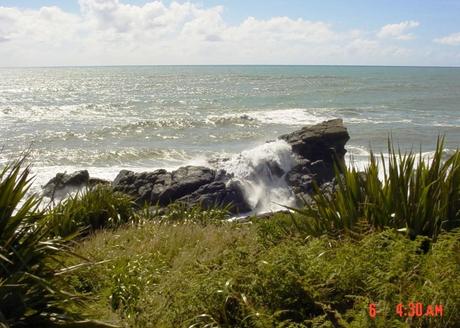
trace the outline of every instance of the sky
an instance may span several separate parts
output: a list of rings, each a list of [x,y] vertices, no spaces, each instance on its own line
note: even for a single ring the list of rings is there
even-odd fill
[[[212,64],[361,65],[460,66],[460,0],[302,0],[245,0],[158,1],[146,0],[0,0],[0,66],[74,66],[97,65],[196,65]]]

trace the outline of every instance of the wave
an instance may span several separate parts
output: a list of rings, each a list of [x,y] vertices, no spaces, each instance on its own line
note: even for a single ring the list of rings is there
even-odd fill
[[[317,124],[323,121],[335,118],[335,109],[323,108],[293,108],[291,109],[283,109],[263,111],[252,111],[245,114],[250,117],[266,124],[299,125],[312,125]]]
[[[345,124],[351,124],[349,123],[356,124],[364,124],[362,123],[371,124],[389,124],[400,123],[409,124],[413,123],[413,119],[395,119],[381,120],[369,118],[346,118],[345,116],[344,120]]]
[[[260,125],[260,121],[254,117],[252,117],[247,114],[226,114],[222,115],[208,115],[204,123],[220,126],[234,125],[243,126],[256,126]]]
[[[451,123],[443,122],[435,122],[434,121],[433,126],[438,127],[443,127],[454,128],[458,128],[460,127],[460,123],[455,123],[449,122]]]
[[[284,172],[290,171],[296,162],[294,155],[289,144],[282,140],[269,142],[249,150],[244,151],[238,154],[214,164],[232,174],[241,184],[247,200],[256,214],[284,209],[283,205],[286,206],[293,206],[295,202],[295,196],[288,186],[284,178],[284,174],[279,175],[279,168]]]
[[[376,110],[384,112],[384,108],[356,107],[358,108],[343,108],[329,107],[327,108],[296,108],[265,110],[249,111],[236,114],[216,115],[208,116],[206,122],[216,125],[221,124],[223,125],[230,124],[250,126],[255,126],[263,124],[274,124],[300,126],[305,125],[313,125],[321,122],[339,117],[343,118],[345,124],[391,124],[395,123],[412,124],[414,123],[412,119],[395,117],[391,118],[384,118],[388,113],[372,113]]]
[[[353,167],[359,171],[364,171],[368,167],[370,160],[370,151],[364,147],[354,146],[346,146],[347,152],[345,156],[346,165],[350,168]],[[382,160],[382,156],[386,166],[388,169],[388,159],[390,158],[390,154],[387,152],[376,152],[374,154],[377,162],[379,166],[379,176],[382,181],[384,178],[383,166]],[[425,164],[430,164],[436,151],[429,151],[423,152],[411,151],[416,157],[416,165],[421,161],[427,163]],[[456,152],[456,150],[447,148],[442,151],[441,157],[443,161],[447,160],[450,157]],[[402,151],[402,154],[406,154],[410,152]]]
[[[260,110],[243,112],[235,114],[211,115],[207,116],[205,122],[214,125],[230,125],[230,124],[242,126],[259,126],[263,124],[299,125],[313,125],[321,122],[325,120],[336,118],[334,109],[324,108],[292,108],[288,109]]]
[[[32,150],[29,157],[33,160],[35,165],[42,166],[54,165],[57,163],[64,166],[68,165],[97,166],[126,165],[130,163],[147,163],[156,162],[160,163],[175,162],[182,163],[192,160],[193,156],[183,150],[172,149],[127,148],[112,150],[92,149],[71,149],[63,147],[58,149],[50,150],[46,149]]]

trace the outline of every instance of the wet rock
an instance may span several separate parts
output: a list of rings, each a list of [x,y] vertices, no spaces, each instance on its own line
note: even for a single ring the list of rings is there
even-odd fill
[[[245,200],[242,189],[240,186],[230,181],[231,176],[221,170],[217,171],[206,167],[198,166],[186,166],[171,172],[164,170],[159,170],[151,172],[136,173],[124,170],[120,172],[113,182],[113,186],[114,190],[126,193],[134,197],[137,203],[165,206],[176,201],[180,201],[187,204],[192,205],[200,204],[206,208],[212,207],[214,205],[222,206],[231,205],[234,212],[245,212],[250,211],[249,206]]]
[[[165,205],[173,202],[184,196],[191,194],[203,185],[209,184],[215,180],[216,171],[209,168],[198,166],[185,166],[187,167],[182,167],[177,170],[172,172],[172,180],[170,184],[166,186],[158,196],[158,200],[161,205]]]
[[[320,123],[320,124],[305,127],[292,133],[280,136],[279,138],[288,142],[291,146],[294,153],[303,159],[307,159],[313,162],[316,161],[321,160],[327,163],[333,163],[336,158],[340,163],[344,163],[344,156],[346,151],[344,146],[350,137],[346,128],[345,128],[341,119],[335,119]]]
[[[136,202],[140,204],[146,203],[155,205],[159,200],[159,196],[172,182],[172,174],[163,169],[159,169],[152,172],[147,172],[135,173],[131,171],[125,170],[120,171],[119,173],[112,183],[113,190],[122,192],[134,197]]]
[[[65,173],[58,173],[42,187],[43,191],[43,196],[47,197],[56,198],[60,198],[64,195],[75,190],[79,189],[88,185],[89,181],[89,174],[87,170],[83,170],[79,171],[76,171],[70,174]]]
[[[320,186],[334,180],[335,174],[334,163],[340,166],[345,164],[344,157],[346,152],[345,145],[349,139],[349,135],[341,119],[335,119],[301,129],[280,137],[291,145],[293,151],[297,158],[297,163],[285,176],[285,180],[299,198],[309,199],[309,194],[313,193],[315,183]]]
[[[240,184],[236,181],[231,180],[226,183],[219,181],[215,181],[209,184],[204,185],[190,195],[180,198],[179,201],[192,205],[200,205],[206,209],[214,207],[228,206],[231,213],[243,213],[250,212],[251,208],[246,200]]]
[[[226,159],[215,160],[213,168],[198,166],[185,166],[171,172],[161,169],[150,172],[137,173],[123,169],[111,183],[114,190],[122,192],[132,196],[138,204],[158,205],[162,207],[176,201],[183,202],[192,206],[198,204],[206,208],[231,205],[233,213],[245,213],[258,208],[252,210],[245,197],[243,185],[231,175],[218,168]],[[295,156],[296,164],[286,173],[286,165],[280,165],[277,161],[269,158],[260,160],[255,163],[250,162],[251,168],[249,176],[242,178],[253,182],[260,182],[269,188],[272,182],[285,182],[298,199],[304,198],[309,200],[315,183],[329,191],[334,187],[334,160],[338,161],[339,165],[344,163],[345,145],[349,138],[347,130],[340,119],[323,122],[313,126],[309,126],[279,137],[290,145]],[[104,180],[89,177],[88,171],[78,171],[71,174],[59,173],[43,187],[45,196],[52,197],[56,194],[83,187],[110,183]],[[264,190],[266,196],[270,190]],[[288,153],[290,160],[292,154]]]
[[[299,164],[295,166],[285,175],[285,179],[287,183],[292,189],[295,194],[304,193],[312,193],[313,189],[314,174],[312,172],[310,168],[310,162],[307,160],[301,160]]]

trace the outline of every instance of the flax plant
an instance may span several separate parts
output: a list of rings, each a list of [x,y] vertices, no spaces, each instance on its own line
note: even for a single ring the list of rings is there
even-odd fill
[[[63,240],[48,238],[49,231],[45,224],[45,214],[38,209],[39,199],[34,196],[27,196],[31,181],[28,167],[24,168],[21,160],[5,166],[0,172],[0,327],[39,327],[66,322],[74,321],[75,317],[67,308],[78,303],[78,299],[73,295],[63,290],[59,285],[54,283],[54,278],[60,271],[60,264],[57,257],[70,253]]]
[[[78,234],[83,237],[93,231],[103,228],[115,228],[121,225],[135,220],[134,211],[135,204],[129,196],[118,192],[114,192],[110,187],[104,186],[97,186],[84,192],[80,192],[63,200],[55,207],[50,210],[48,214],[48,224],[52,233],[56,236],[66,237],[74,234]]]
[[[311,203],[306,203],[303,209],[291,209],[301,216],[302,222],[297,225],[304,233],[313,235],[332,234],[330,235],[344,234],[355,235],[364,226],[374,229],[381,230],[386,227],[394,228],[406,232],[412,239],[419,235],[428,236],[435,240],[442,229],[447,230],[460,226],[460,150],[456,151],[445,160],[443,159],[444,149],[444,138],[438,138],[437,145],[432,158],[427,159],[412,152],[403,153],[395,148],[389,139],[388,144],[388,157],[380,156],[380,160],[371,152],[369,163],[363,172],[359,172],[355,167],[348,168],[343,166],[336,169],[335,189],[331,194],[323,193],[317,186]],[[383,172],[383,178],[379,177],[379,172]]]

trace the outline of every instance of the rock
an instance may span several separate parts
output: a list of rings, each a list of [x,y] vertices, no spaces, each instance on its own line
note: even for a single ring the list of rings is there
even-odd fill
[[[201,166],[185,166],[171,172],[161,169],[150,172],[137,173],[122,169],[112,183],[113,190],[122,192],[132,196],[139,205],[145,204],[163,207],[178,200],[191,206],[198,204],[206,208],[231,205],[232,212],[242,214],[253,210],[246,200],[242,183],[233,176],[220,169],[218,164],[230,159],[219,159],[214,163],[215,169]],[[287,173],[284,169],[287,165],[280,165],[277,160],[269,158],[247,164],[253,166],[247,176],[238,178],[257,183],[262,186],[278,185],[280,178],[284,187],[284,180],[298,198],[309,199],[315,182],[329,192],[334,189],[334,162],[336,158],[340,163],[344,163],[345,145],[349,138],[347,130],[340,119],[335,119],[312,126],[307,127],[279,137],[290,145],[295,156],[296,163]],[[71,174],[59,173],[43,187],[44,195],[50,197],[55,197],[56,193],[62,194],[83,187],[111,183],[101,179],[90,178],[87,170],[75,172]]]
[[[209,168],[198,166],[185,166],[187,167],[182,167],[177,170],[172,172],[172,181],[170,185],[166,186],[162,192],[158,196],[158,200],[161,205],[166,205],[184,196],[192,194],[195,191],[202,186],[215,181],[216,171]]]
[[[172,182],[172,174],[163,169],[159,169],[152,172],[135,173],[131,171],[125,170],[120,171],[119,173],[112,183],[114,190],[117,191],[123,192],[134,197],[136,202],[140,204],[146,203],[155,205],[159,200],[159,196]]]
[[[252,175],[248,176],[249,179],[254,180],[261,176],[266,176],[270,178],[271,179],[274,177],[282,177],[286,172],[280,167],[278,163],[272,160],[267,160],[269,161],[259,163],[256,167],[255,165]]]
[[[301,160],[299,164],[293,167],[285,176],[285,180],[295,194],[304,193],[310,193],[313,191],[313,187],[314,175],[310,169],[310,162],[307,160]]]
[[[63,195],[68,193],[76,189],[78,189],[88,185],[89,179],[89,174],[87,170],[83,170],[79,171],[76,171],[71,174],[63,173],[57,173],[56,176],[46,183],[43,187],[43,196],[48,197],[55,198],[59,198]]]
[[[215,181],[209,184],[204,185],[190,195],[180,198],[179,201],[192,205],[198,204],[207,209],[216,206],[225,206],[230,205],[229,209],[231,213],[243,213],[250,212],[251,208],[246,200],[240,184],[235,180],[230,180],[229,182],[225,183],[221,181]]]
[[[318,185],[322,185],[322,184],[333,180],[335,176],[335,171],[333,163],[327,162],[323,160],[319,160],[309,164],[309,169],[314,179],[317,183]]]
[[[297,159],[297,163],[285,176],[285,180],[299,199],[309,199],[309,196],[314,190],[313,186],[315,182],[319,186],[334,180],[335,174],[334,165],[334,161],[337,160],[338,165],[344,165],[345,145],[349,139],[349,135],[341,119],[335,119],[301,129],[280,137],[291,145],[293,151],[296,155]]]
[[[198,166],[186,166],[178,169],[172,172],[168,172],[164,170],[158,170],[151,172],[136,173],[124,170],[119,173],[112,184],[114,190],[123,192],[133,196],[138,204],[147,204],[165,206],[175,201],[179,201],[191,205],[201,204],[203,207],[208,208],[214,205],[224,206],[232,204],[232,212],[246,212],[251,210],[245,199],[242,189],[239,185],[230,181],[231,177],[226,172],[221,170],[217,171],[206,167]]]
[[[284,140],[290,144],[294,153],[302,159],[307,159],[313,162],[316,161],[321,160],[327,163],[334,163],[334,159],[337,159],[340,163],[344,164],[344,156],[346,151],[344,146],[350,137],[341,119],[333,119],[316,125],[305,127],[297,131],[278,137],[283,140]]]

